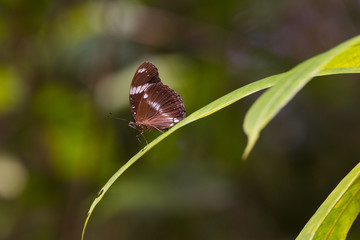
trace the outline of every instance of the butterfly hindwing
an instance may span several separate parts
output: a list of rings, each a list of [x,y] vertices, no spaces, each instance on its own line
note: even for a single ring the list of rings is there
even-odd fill
[[[182,100],[180,96],[173,90],[169,87],[160,82],[155,84],[150,85],[145,91],[140,102],[139,107],[139,111],[137,115],[137,123],[147,125],[157,129],[164,130],[169,128],[178,122],[182,120],[185,116],[185,108]]]

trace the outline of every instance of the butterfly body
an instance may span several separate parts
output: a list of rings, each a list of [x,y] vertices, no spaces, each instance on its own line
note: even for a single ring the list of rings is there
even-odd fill
[[[162,132],[168,129],[180,121],[185,118],[185,108],[181,97],[173,90],[169,87],[163,84],[160,79],[157,68],[152,64],[148,62],[144,62],[137,69],[131,83],[129,98],[131,111],[134,121],[129,123],[129,126],[139,130],[141,133],[153,129],[158,130]]]

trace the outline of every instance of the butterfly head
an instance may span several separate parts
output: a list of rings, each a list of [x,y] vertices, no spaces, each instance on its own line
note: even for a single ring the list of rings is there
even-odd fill
[[[135,122],[130,121],[128,125],[132,128],[138,130],[142,132],[149,131],[151,128],[145,125],[141,124],[139,124]]]

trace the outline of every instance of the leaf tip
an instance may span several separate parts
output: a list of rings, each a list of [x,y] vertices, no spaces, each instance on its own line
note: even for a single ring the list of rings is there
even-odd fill
[[[246,159],[250,153],[254,146],[258,138],[258,135],[248,135],[248,142],[245,149],[243,154],[242,157],[243,160],[247,160]]]

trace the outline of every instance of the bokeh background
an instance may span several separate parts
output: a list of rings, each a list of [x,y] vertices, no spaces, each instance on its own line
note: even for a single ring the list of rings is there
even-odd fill
[[[131,120],[128,98],[129,84],[138,65],[144,61],[150,61],[158,67],[162,81],[177,91],[184,101],[188,114],[233,90],[267,76],[287,71],[297,64],[336,45],[360,32],[360,1],[352,0],[303,1],[287,0],[264,0],[194,1],[186,0],[108,1],[0,0],[0,239],[22,240],[43,239],[79,239],[87,211],[100,189],[118,168],[143,147],[136,139],[137,131],[128,127],[128,122],[105,118],[110,111],[115,116]],[[359,104],[360,76],[355,74],[316,78],[287,105],[265,129],[247,162],[240,159],[247,140],[241,128],[245,113],[260,94],[255,94],[208,117],[186,126],[162,142],[133,165],[113,186],[95,210],[87,228],[86,239],[294,239],[334,187],[360,160],[360,119]],[[350,231],[348,239],[360,239],[360,224],[357,220]],[[151,132],[145,135],[149,142],[160,133]]]

